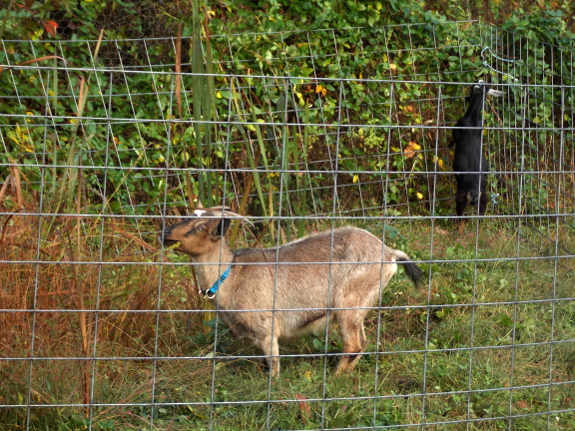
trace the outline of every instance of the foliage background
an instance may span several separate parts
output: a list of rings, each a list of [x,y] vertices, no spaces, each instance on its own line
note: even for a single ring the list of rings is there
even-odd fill
[[[499,2],[335,1],[286,2],[221,1],[211,2],[33,1],[11,2],[2,11],[1,37],[6,40],[0,63],[12,65],[51,55],[66,56],[68,67],[137,68],[154,59],[157,71],[276,76],[298,76],[310,79],[292,85],[264,80],[253,83],[228,78],[188,76],[174,80],[170,77],[129,74],[110,78],[104,73],[75,72],[70,78],[49,70],[42,75],[4,73],[0,88],[4,96],[1,113],[9,115],[42,115],[45,102],[37,97],[34,86],[43,81],[51,86],[53,123],[70,135],[51,146],[40,136],[41,128],[22,130],[21,124],[4,142],[8,152],[0,157],[4,164],[48,163],[54,166],[44,179],[53,186],[64,176],[58,164],[80,162],[98,167],[108,163],[137,168],[135,175],[120,171],[77,171],[81,178],[62,181],[71,197],[78,182],[85,196],[92,196],[91,189],[103,194],[102,183],[114,192],[108,203],[112,214],[124,208],[133,213],[145,212],[164,195],[165,187],[172,191],[167,201],[184,207],[198,197],[208,205],[226,198],[250,196],[243,209],[255,215],[271,216],[273,205],[265,194],[282,188],[281,179],[237,174],[231,179],[215,174],[167,178],[148,168],[251,169],[259,164],[267,171],[302,167],[323,169],[340,146],[344,174],[339,184],[362,182],[362,197],[376,207],[422,201],[429,210],[436,186],[449,196],[451,184],[446,180],[434,185],[429,177],[416,175],[420,171],[435,171],[437,162],[449,166],[447,148],[441,155],[426,151],[425,138],[432,142],[434,137],[400,132],[389,136],[387,148],[379,129],[340,134],[339,129],[326,132],[305,128],[274,127],[226,130],[222,127],[185,124],[185,118],[287,123],[422,124],[432,120],[436,106],[422,102],[429,89],[397,85],[391,102],[389,89],[374,88],[378,84],[346,83],[345,90],[337,81],[320,84],[312,78],[436,80],[449,79],[472,81],[485,72],[477,48],[461,50],[464,46],[480,45],[480,35],[469,30],[458,36],[451,50],[444,47],[455,28],[449,21],[473,18],[490,20],[521,35],[558,46],[570,47],[572,20],[568,3]],[[112,138],[86,122],[68,127],[80,113],[97,117],[142,118],[156,109],[156,118],[180,120],[167,131],[163,123],[131,124],[115,127]],[[171,87],[176,94],[177,109],[166,94],[160,103],[151,97],[138,103],[116,95],[127,94],[133,86],[139,94],[154,94]],[[298,188],[329,190],[331,179],[294,177]],[[324,207],[302,208],[301,213],[328,213],[334,203],[319,191],[316,200]],[[460,97],[458,88],[445,88],[446,125],[452,120],[449,96]],[[96,99],[104,91],[111,93],[116,103],[110,114]],[[98,51],[94,57],[94,43],[59,45],[56,41],[95,40],[102,36],[109,41],[97,46]],[[180,35],[175,49],[166,49],[162,42],[155,43],[153,38]],[[383,26],[397,24],[426,24],[430,26],[405,27],[387,35],[380,30]],[[116,150],[115,159],[106,161],[101,154],[111,138]],[[25,173],[32,184],[40,184],[42,172],[34,168]],[[368,172],[390,171],[391,186]],[[19,39],[46,40],[46,45],[11,42]],[[444,49],[411,54],[407,51],[427,46]],[[312,45],[320,61],[313,64],[306,58]],[[400,113],[393,119],[388,103],[399,103]],[[231,138],[233,143],[229,155],[218,145]],[[210,40],[205,36],[245,34],[245,36]],[[302,30],[316,30],[311,46]],[[25,107],[12,93],[18,87],[20,99],[31,96]],[[388,152],[393,156],[391,166],[380,158]],[[91,211],[99,211],[100,204],[89,198]],[[569,66],[550,64],[556,74]],[[59,196],[52,209],[58,209],[64,196]],[[338,108],[345,109],[344,118],[337,118]],[[414,149],[416,158],[401,157]],[[77,97],[85,97],[88,103],[77,103]],[[347,204],[350,209],[358,205],[351,199]],[[0,119],[8,125],[10,117]],[[449,138],[441,136],[443,146]]]

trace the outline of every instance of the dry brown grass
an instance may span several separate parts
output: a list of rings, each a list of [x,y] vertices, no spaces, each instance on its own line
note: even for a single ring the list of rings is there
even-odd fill
[[[177,319],[170,314],[152,312],[157,309],[201,309],[189,273],[161,264],[156,234],[158,227],[143,220],[137,225],[121,218],[35,215],[41,211],[33,195],[23,189],[18,172],[14,168],[0,192],[0,212],[14,212],[0,221],[0,356],[12,359],[0,361],[0,379],[5,383],[0,399],[9,404],[24,404],[29,390],[32,403],[89,403],[96,399],[103,400],[102,391],[110,391],[97,382],[91,399],[93,373],[107,375],[106,382],[118,381],[137,370],[126,364],[119,373],[116,361],[92,361],[87,359],[95,357],[122,358],[189,355],[189,343],[181,339],[182,325],[193,327],[202,325],[201,314],[187,313]],[[118,395],[118,402],[127,397],[132,400],[144,389],[139,389],[132,395]],[[149,394],[150,379],[144,378],[144,386]],[[58,359],[28,361],[29,357]]]

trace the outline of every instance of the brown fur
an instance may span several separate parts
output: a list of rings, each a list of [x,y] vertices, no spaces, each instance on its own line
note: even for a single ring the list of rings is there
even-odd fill
[[[354,228],[337,229],[300,239],[277,248],[232,250],[224,239],[230,218],[209,211],[165,229],[163,239],[165,246],[180,242],[176,250],[189,254],[196,265],[199,286],[202,291],[207,291],[232,262],[231,272],[212,300],[216,306],[222,319],[236,336],[249,339],[266,354],[273,375],[278,375],[280,366],[278,340],[314,329],[325,328],[326,320],[338,323],[343,343],[343,353],[336,373],[353,370],[367,344],[364,328],[364,320],[369,310],[365,309],[374,305],[397,268],[396,261],[404,264],[411,279],[417,284],[422,273],[405,253],[384,246],[381,240],[365,230]]]

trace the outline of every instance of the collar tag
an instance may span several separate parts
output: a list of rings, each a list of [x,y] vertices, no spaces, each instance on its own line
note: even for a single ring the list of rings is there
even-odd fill
[[[211,288],[204,292],[203,292],[209,299],[213,299],[219,288],[227,278],[229,275],[232,265],[230,264],[226,270],[221,274],[219,278],[211,287]]]

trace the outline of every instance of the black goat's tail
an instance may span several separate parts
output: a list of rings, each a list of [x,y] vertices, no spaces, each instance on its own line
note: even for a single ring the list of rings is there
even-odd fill
[[[401,251],[395,250],[395,253],[397,258],[397,262],[404,266],[407,274],[417,288],[419,286],[422,280],[422,273],[421,269],[417,265],[417,264],[413,262],[409,256]]]
[[[468,204],[473,206],[477,206],[481,196],[481,192],[477,190],[469,190],[467,194],[467,200]]]

